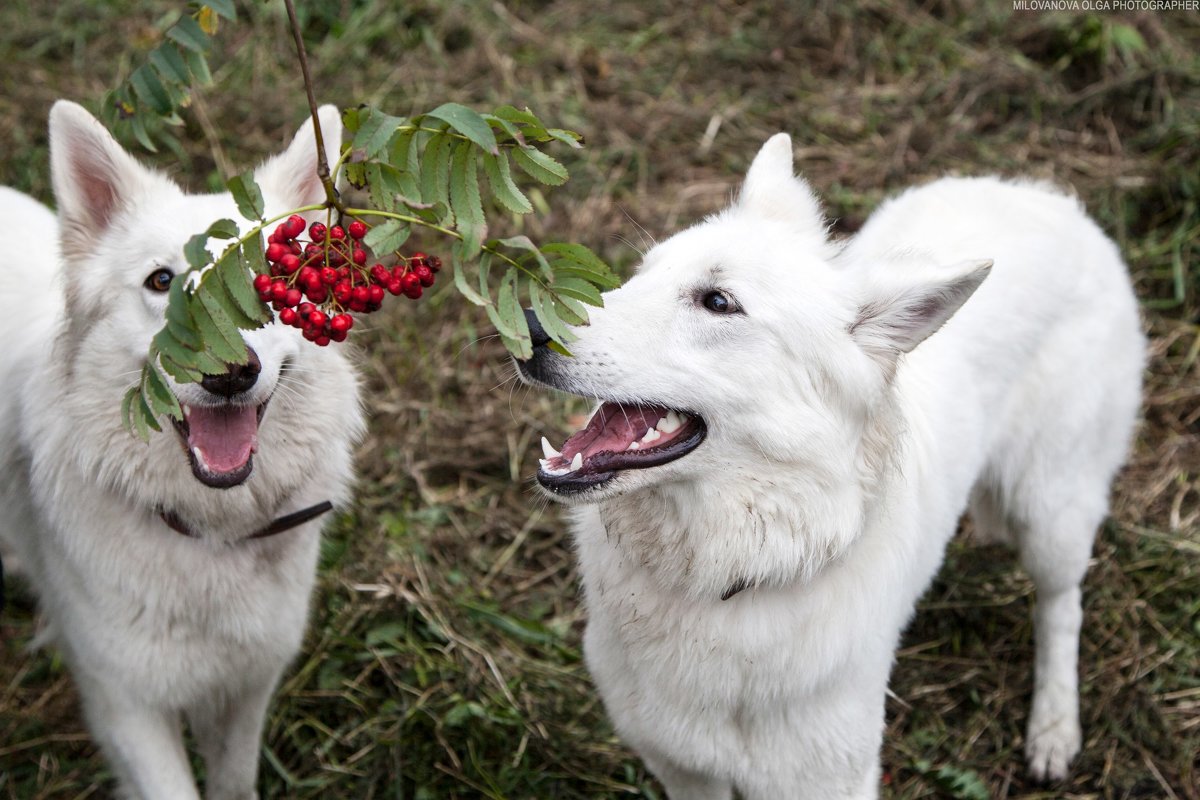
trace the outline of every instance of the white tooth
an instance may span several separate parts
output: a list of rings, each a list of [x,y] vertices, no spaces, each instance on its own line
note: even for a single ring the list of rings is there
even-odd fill
[[[550,467],[548,459],[539,459],[539,465],[543,471],[549,471]]]
[[[198,446],[193,446],[192,453],[198,464],[202,466],[206,466],[206,463]]]
[[[661,434],[653,428],[650,428],[642,438],[640,442],[647,443],[651,443],[661,438]]]
[[[577,471],[582,467],[583,463],[582,453],[576,453],[570,464],[570,471]]]
[[[190,415],[191,411],[190,405],[189,405],[184,404],[182,409],[185,416]]]
[[[673,409],[656,425],[657,429],[663,433],[672,433],[677,430],[683,425],[682,420]]]
[[[557,457],[561,457],[562,454],[551,446],[547,438],[544,435],[541,439],[541,444],[544,454],[547,459]]]
[[[555,477],[562,476],[570,473],[570,470],[565,468],[560,469],[546,469],[545,472],[547,475]]]
[[[627,448],[627,450],[635,450],[639,449],[639,443],[637,442],[632,442]]]

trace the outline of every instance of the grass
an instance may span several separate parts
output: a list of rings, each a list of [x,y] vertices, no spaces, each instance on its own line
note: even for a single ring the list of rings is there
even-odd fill
[[[1130,466],[1121,475],[1088,579],[1081,664],[1085,746],[1072,778],[1059,787],[1035,787],[1023,777],[1020,755],[1031,671],[1030,584],[1007,554],[956,540],[903,643],[894,673],[884,750],[888,797],[1200,800],[1200,143],[1200,19],[1180,13],[1102,14],[1013,13],[1004,2],[819,2],[809,14],[772,2],[688,4],[536,0],[393,3],[345,0],[306,4],[306,27],[323,102],[368,101],[400,114],[455,100],[483,107],[510,101],[587,135],[588,149],[568,158],[572,183],[545,197],[550,213],[522,231],[583,241],[626,270],[646,243],[721,207],[759,144],[776,129],[794,134],[798,166],[824,197],[838,233],[852,233],[888,192],[949,172],[1032,174],[1070,186],[1120,245],[1133,272],[1152,339],[1144,418]],[[261,784],[263,798],[542,798],[663,796],[638,761],[615,737],[591,688],[579,652],[583,616],[563,522],[530,488],[537,437],[583,409],[512,386],[510,370],[484,319],[443,286],[426,301],[384,315],[360,341],[373,428],[360,450],[358,501],[328,532],[310,634],[273,707],[265,739]],[[49,201],[45,116],[60,95],[94,103],[158,37],[175,3],[9,0],[0,10],[0,56],[6,65],[0,111],[0,181]],[[280,5],[253,3],[221,35],[213,88],[199,95],[175,151],[148,158],[200,189],[278,149],[305,113]],[[54,653],[25,653],[35,625],[31,603],[19,592],[0,625],[0,799],[100,798],[112,792],[107,771],[82,726],[70,680]]]

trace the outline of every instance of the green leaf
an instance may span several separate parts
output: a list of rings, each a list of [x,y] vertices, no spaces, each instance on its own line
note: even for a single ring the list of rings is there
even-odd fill
[[[151,152],[158,152],[157,148],[150,137],[146,129],[144,115],[139,111],[129,120],[136,139],[141,145]]]
[[[552,157],[532,147],[522,147],[513,150],[513,155],[518,167],[528,175],[541,183],[554,186],[562,185],[568,178],[568,172],[565,167]]]
[[[168,305],[166,311],[166,318],[167,326],[173,336],[185,347],[194,351],[201,350],[203,343],[195,332],[195,325],[190,315],[187,302],[188,298],[184,288],[186,275],[178,275],[172,279],[168,291]]]
[[[581,277],[602,288],[609,289],[617,288],[620,284],[620,280],[606,263],[585,246],[577,244],[563,243],[549,243],[540,249],[551,258],[554,271],[560,274],[565,273]]]
[[[226,184],[236,203],[240,214],[246,219],[263,221],[265,209],[264,201],[261,191],[254,178],[254,173],[253,169],[231,178]]]
[[[186,63],[176,47],[172,43],[164,42],[149,54],[149,61],[158,71],[164,80],[178,84],[185,87],[190,83],[191,75]]]
[[[130,401],[130,421],[137,436],[145,442],[149,442],[149,427],[145,410],[145,402],[141,394],[140,385],[131,390]]]
[[[219,15],[231,21],[236,21],[236,8],[232,0],[204,0],[204,5],[210,8]]]
[[[519,110],[510,105],[503,105],[493,110],[493,113],[496,117],[513,123],[541,128],[541,122],[529,109]]]
[[[238,225],[232,219],[225,218],[216,221],[210,225],[206,232],[209,237],[221,239],[226,239],[237,238],[240,233]]]
[[[210,263],[212,259],[211,255],[207,248],[209,234],[208,232],[193,235],[184,246],[184,255],[189,265],[194,269],[199,269]]]
[[[359,126],[352,143],[352,148],[357,151],[362,151],[366,159],[374,159],[388,146],[389,142],[399,126],[407,122],[404,118],[389,115],[374,108],[369,107],[360,110]]]
[[[194,78],[196,83],[201,86],[210,86],[213,82],[212,76],[203,52],[196,51],[188,49],[182,53]]]
[[[451,248],[451,257],[453,268],[455,286],[464,297],[473,304],[480,306],[489,306],[490,302],[467,283],[463,256],[460,250],[460,245],[457,244]]]
[[[421,158],[421,174],[420,178],[421,198],[424,203],[449,203],[448,186],[453,139],[445,134],[434,134],[426,143]]]
[[[214,272],[209,275],[201,288],[197,293],[201,301],[215,301],[235,327],[247,330],[252,330],[263,326],[266,320],[262,319],[260,314],[246,314],[229,294],[219,275]],[[210,311],[213,306],[207,305]],[[230,332],[233,328],[226,328]]]
[[[148,362],[143,369],[142,382],[142,394],[148,397],[150,406],[155,414],[169,416],[180,421],[183,417],[182,410],[176,397],[152,362]]]
[[[136,69],[130,77],[129,81],[139,99],[151,107],[157,113],[164,116],[172,113],[173,107],[169,96],[157,75],[149,65],[143,64]]]
[[[392,252],[400,248],[409,237],[411,230],[409,223],[398,220],[390,219],[371,228],[364,237],[363,241],[371,250],[380,255]]]
[[[510,270],[502,281],[497,298],[497,310],[500,317],[515,334],[507,336],[518,346],[509,350],[520,359],[532,358],[532,343],[527,321],[518,298],[516,285],[517,273]]]
[[[499,152],[495,136],[489,124],[479,113],[465,106],[455,103],[447,103],[424,115],[447,122],[454,129],[480,148],[494,155]]]
[[[399,170],[400,178],[403,187],[400,193],[410,199],[418,202],[422,200],[417,179],[420,173],[419,147],[415,146],[416,132],[410,129],[396,131],[389,146],[389,154],[390,164]]]
[[[571,325],[587,325],[587,313],[583,306],[575,299],[560,295],[554,291],[552,286],[546,290],[551,296],[555,311],[565,322]]]
[[[191,52],[201,54],[207,51],[210,45],[210,39],[194,18],[184,15],[167,31],[166,36]]]
[[[139,392],[138,397],[138,407],[143,424],[139,426],[139,434],[143,431],[142,425],[161,433],[161,427],[157,421],[154,413],[148,404],[144,393]],[[145,431],[145,439],[149,436],[148,431]]]
[[[546,332],[556,341],[562,343],[573,341],[576,337],[556,313],[551,299],[536,282],[531,282],[530,287],[531,306]]]
[[[579,134],[573,131],[556,128],[549,128],[546,132],[550,138],[564,143],[574,149],[582,149],[583,145],[582,143],[583,137]]]
[[[476,162],[476,149],[468,142],[461,142],[455,149],[452,159],[450,174],[450,196],[451,206],[459,232],[463,235],[464,255],[472,256],[477,252],[486,234],[487,227],[480,195]]]
[[[197,294],[199,302],[193,312],[193,316],[201,327],[207,347],[213,356],[226,363],[246,363],[248,359],[248,352],[244,341],[235,323],[227,311],[227,306],[218,299],[221,295],[211,290],[207,286]],[[208,319],[201,321],[206,315]]]
[[[491,114],[482,114],[483,118],[492,126],[499,129],[508,139],[499,141],[505,144],[509,144],[514,143],[522,146],[526,144],[524,135],[518,127],[514,123]]]
[[[579,278],[557,276],[550,288],[557,296],[574,298],[584,303],[594,306],[604,306],[599,290],[591,283]]]
[[[152,347],[158,352],[160,361],[165,371],[181,383],[198,382],[202,379],[203,373],[197,363],[199,356],[198,352],[187,348],[171,335],[169,328],[163,327],[152,341]]]
[[[135,398],[140,392],[140,384],[132,387],[124,394],[122,402],[121,413],[124,427],[131,432],[135,432],[136,426],[133,416],[134,402]]]
[[[550,266],[546,259],[534,243],[526,235],[519,235],[498,240],[498,243],[508,247],[525,251],[531,254],[537,262],[543,275],[548,279],[552,276]]]
[[[237,250],[229,250],[218,262],[216,266],[220,280],[224,285],[230,297],[245,315],[262,323],[269,321],[272,315],[270,310],[259,298],[253,286],[251,277],[255,268],[255,262],[251,260],[256,252],[259,259],[263,258],[261,247],[257,247],[257,242],[248,241],[243,244],[240,254]]]
[[[529,200],[514,182],[511,175],[511,170],[507,154],[502,153],[496,156],[484,156],[482,160],[491,190],[492,196],[504,207],[516,214],[527,214],[532,212],[532,206]]]

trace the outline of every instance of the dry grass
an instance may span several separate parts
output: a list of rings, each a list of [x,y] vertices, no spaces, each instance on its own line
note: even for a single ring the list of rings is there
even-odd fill
[[[894,677],[884,757],[892,798],[1200,798],[1200,211],[1200,22],[1194,14],[1064,15],[1010,12],[1005,3],[879,0],[798,13],[787,3],[586,2],[575,0],[394,4],[347,0],[315,5],[308,25],[324,101],[377,103],[402,114],[451,99],[483,106],[512,101],[588,136],[569,185],[547,197],[553,211],[525,232],[582,240],[626,268],[645,244],[723,205],[759,143],[777,129],[794,133],[799,166],[823,195],[840,233],[852,232],[887,192],[950,171],[1048,176],[1073,188],[1121,246],[1133,270],[1152,338],[1144,427],[1115,492],[1113,518],[1101,534],[1087,588],[1082,658],[1085,751],[1067,784],[1043,789],[1024,780],[1020,757],[1031,670],[1030,584],[1007,555],[956,541],[903,644]],[[538,435],[567,427],[563,400],[519,389],[487,325],[444,286],[428,300],[381,318],[362,342],[373,424],[359,457],[362,478],[357,506],[329,532],[311,635],[274,708],[266,738],[263,797],[407,798],[661,796],[640,765],[613,737],[579,659],[581,612],[563,525],[528,487]],[[4,89],[0,101],[0,181],[48,198],[44,118],[55,97],[96,100],[156,34],[167,2],[72,0],[48,10],[30,0],[10,0],[0,12]],[[78,720],[71,684],[53,654],[26,655],[33,612],[19,600],[0,622],[0,799],[106,797],[107,773]],[[247,164],[278,147],[304,112],[277,8],[252,5],[247,21],[222,33],[216,87],[202,95],[177,152],[157,160],[200,186],[217,182],[217,163]]]

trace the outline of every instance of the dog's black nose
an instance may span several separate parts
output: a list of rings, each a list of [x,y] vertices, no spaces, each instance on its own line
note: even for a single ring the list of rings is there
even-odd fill
[[[539,347],[548,344],[552,339],[546,332],[532,309],[525,309],[524,312],[530,333],[533,347]]]
[[[214,375],[205,375],[201,382],[201,387],[214,394],[226,397],[231,397],[246,391],[253,387],[261,371],[261,362],[253,348],[248,347],[248,360],[246,364],[228,364],[226,372]]]

